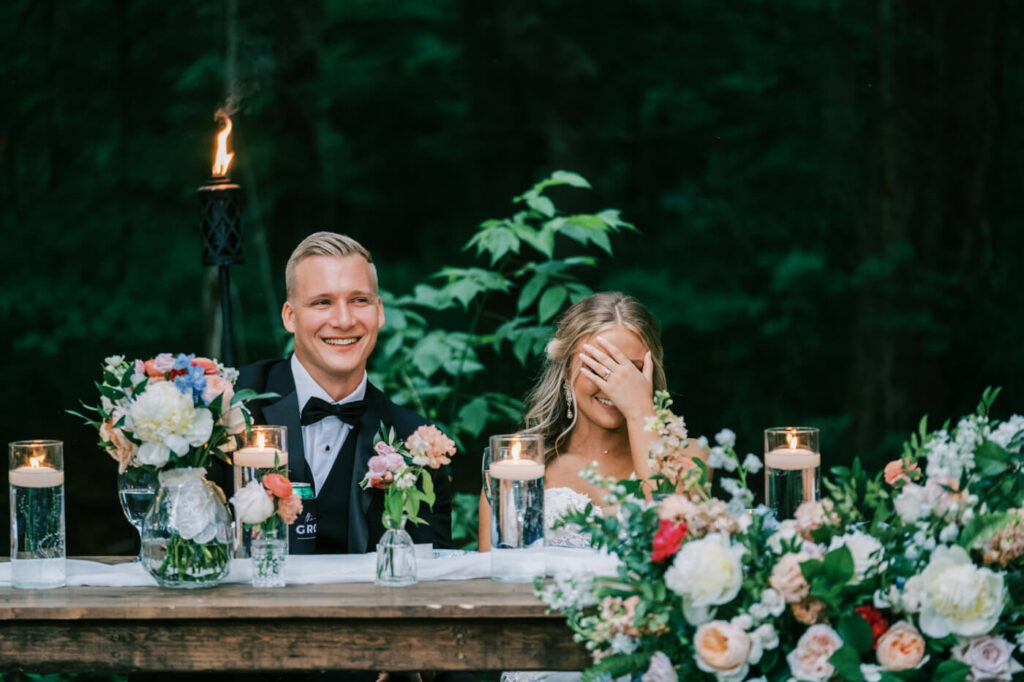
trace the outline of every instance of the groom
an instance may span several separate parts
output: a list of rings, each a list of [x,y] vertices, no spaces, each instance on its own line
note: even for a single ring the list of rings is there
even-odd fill
[[[367,362],[385,320],[375,269],[369,251],[350,237],[332,232],[316,232],[305,239],[295,248],[286,266],[287,299],[282,308],[283,327],[294,335],[294,355],[284,360],[265,360],[242,368],[235,389],[249,388],[279,394],[280,398],[249,403],[255,423],[288,426],[288,469],[292,481],[310,483],[316,500],[304,500],[305,509],[294,527],[289,549],[293,553],[363,553],[372,550],[383,533],[384,490],[360,488],[380,425],[394,429],[402,440],[427,420],[397,405],[367,380]],[[414,541],[445,548],[451,546],[451,518],[452,486],[444,469],[430,470],[437,498],[432,511],[424,505],[419,515],[428,523],[406,527]]]

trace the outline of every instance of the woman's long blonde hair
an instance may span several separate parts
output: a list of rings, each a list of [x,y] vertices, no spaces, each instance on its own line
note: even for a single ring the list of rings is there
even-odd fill
[[[541,377],[525,398],[527,432],[539,434],[543,437],[546,461],[560,454],[560,449],[576,424],[578,411],[571,388],[575,377],[570,375],[573,359],[583,341],[599,332],[620,325],[636,334],[651,351],[653,366],[653,387],[655,391],[667,388],[663,365],[663,350],[658,325],[649,310],[635,298],[619,292],[602,292],[590,295],[567,309],[558,321],[553,339],[546,346],[546,358]],[[571,399],[566,396],[565,385],[570,387]]]

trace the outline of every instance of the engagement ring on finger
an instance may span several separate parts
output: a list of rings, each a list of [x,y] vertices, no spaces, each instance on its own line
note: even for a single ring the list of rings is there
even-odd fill
[[[611,373],[611,370],[606,368],[604,374],[604,379],[607,380]]]

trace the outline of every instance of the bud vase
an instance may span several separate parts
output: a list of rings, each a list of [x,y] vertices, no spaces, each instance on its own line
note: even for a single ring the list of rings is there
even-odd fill
[[[382,586],[405,586],[415,584],[417,580],[417,572],[414,543],[404,528],[408,519],[403,516],[400,522],[396,525],[392,520],[385,518],[386,530],[377,544],[375,584]]]
[[[275,514],[267,523],[273,522],[272,527],[266,528],[263,524],[252,526],[246,529],[250,536],[249,550],[252,561],[252,586],[257,587],[282,587],[286,586],[285,575],[285,568],[288,551],[288,525]]]
[[[203,588],[219,584],[228,574],[232,536],[231,529],[231,516],[221,489],[205,479],[206,470],[202,468],[178,468],[160,472],[156,497],[142,524],[142,546],[141,557],[144,568],[154,577],[160,586],[176,588]]]

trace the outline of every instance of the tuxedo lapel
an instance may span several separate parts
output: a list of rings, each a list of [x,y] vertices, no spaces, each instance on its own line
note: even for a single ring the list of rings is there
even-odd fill
[[[289,362],[281,362],[271,370],[267,383],[267,390],[284,396],[276,402],[263,408],[264,423],[287,426],[289,478],[294,481],[309,481],[305,458],[302,433],[300,421],[300,409]]]
[[[366,395],[368,405],[356,433],[356,445],[349,494],[349,523],[348,536],[350,553],[362,553],[368,550],[368,532],[367,514],[373,495],[373,488],[364,490],[358,485],[368,471],[368,461],[374,455],[373,445],[375,437],[379,430],[383,407],[382,395],[372,384],[368,384]]]

